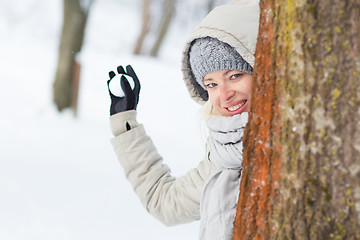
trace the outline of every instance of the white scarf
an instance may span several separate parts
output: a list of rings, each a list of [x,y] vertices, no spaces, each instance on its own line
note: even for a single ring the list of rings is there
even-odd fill
[[[220,164],[225,168],[241,168],[242,162],[242,152],[243,148],[242,141],[244,130],[248,120],[248,113],[247,112],[240,114],[229,117],[219,116],[210,117],[207,122],[207,126],[209,129],[209,140],[211,153]]]
[[[222,117],[220,116],[212,117],[206,122],[209,129],[209,135],[210,155],[219,162],[222,167],[212,176],[206,184],[202,197],[200,205],[201,220],[200,233],[200,240],[231,240],[233,235],[233,224],[236,213],[236,209],[240,188],[240,182],[242,158],[242,142],[243,134],[248,118],[248,113],[242,113],[241,115],[237,115],[230,117]]]

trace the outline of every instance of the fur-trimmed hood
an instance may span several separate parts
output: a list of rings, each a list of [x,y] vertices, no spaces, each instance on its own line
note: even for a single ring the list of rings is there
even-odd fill
[[[191,73],[188,54],[192,43],[195,39],[209,36],[229,44],[236,49],[241,56],[253,67],[255,58],[254,56],[256,45],[259,21],[259,0],[235,0],[227,4],[217,7],[209,13],[205,19],[200,24],[192,33],[186,42],[185,46],[182,53],[182,71],[184,81],[192,99],[202,105],[208,98],[207,92],[196,82]]]

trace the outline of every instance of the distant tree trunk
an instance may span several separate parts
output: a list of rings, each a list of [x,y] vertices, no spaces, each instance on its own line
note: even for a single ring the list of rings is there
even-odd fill
[[[141,51],[143,43],[147,34],[149,31],[150,27],[150,23],[151,15],[150,10],[151,0],[145,0],[143,1],[142,16],[142,27],[138,38],[134,49],[134,54],[138,55]]]
[[[207,10],[209,13],[212,9],[213,11],[213,9],[215,5],[215,1],[217,0],[208,0],[207,3]]]
[[[152,56],[157,56],[161,45],[167,32],[169,27],[175,10],[176,0],[164,0],[163,3],[163,8],[161,22],[159,32],[157,36],[156,40],[150,52],[151,57]]]
[[[297,0],[293,1],[275,0],[260,0],[261,13],[259,35],[257,46],[251,112],[244,142],[244,160],[238,207],[234,230],[234,239],[360,239],[360,42],[360,0]]]
[[[61,37],[57,69],[53,86],[53,100],[56,105],[58,110],[61,111],[72,106],[77,106],[72,102],[75,100],[73,96],[74,92],[74,81],[76,75],[79,78],[80,73],[75,71],[76,64],[80,67],[79,63],[75,64],[76,58],[76,54],[80,52],[82,46],[87,19],[90,6],[85,7],[81,5],[81,0],[64,0],[63,18],[64,17]]]

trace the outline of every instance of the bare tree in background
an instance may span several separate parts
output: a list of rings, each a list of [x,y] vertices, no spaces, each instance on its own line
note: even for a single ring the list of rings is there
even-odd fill
[[[197,19],[205,17],[207,13],[211,11],[215,7],[231,1],[229,0],[208,0],[202,3],[188,0],[186,1],[166,0],[143,0],[142,13],[142,25],[133,53],[137,55],[141,53],[152,56],[157,56],[165,39],[167,32],[168,32],[172,22],[178,13],[180,18],[193,18],[188,14],[195,14]],[[150,50],[144,49],[145,44],[147,46],[152,46]],[[147,44],[145,43],[154,39],[154,44]],[[157,15],[161,14],[159,21],[157,21]],[[192,9],[188,12],[182,12],[187,9]]]
[[[272,0],[260,0],[261,13],[259,35],[257,44],[251,112],[244,142],[244,159],[237,215],[234,226],[234,239],[309,239],[344,239],[351,240],[360,239],[360,4],[360,0],[298,0],[294,1]]]
[[[149,0],[145,0],[143,1],[142,14],[142,25],[140,33],[136,43],[135,48],[133,53],[137,55],[140,54],[142,46],[144,42],[146,36],[150,29],[151,12],[150,10],[151,2],[153,1]]]
[[[208,0],[207,5],[208,12],[209,12],[214,8],[215,2],[217,0]]]
[[[152,29],[154,35],[156,35],[156,39],[149,53],[145,53],[151,56],[157,56],[160,48],[163,42],[172,20],[175,10],[176,0],[162,0],[161,16],[160,23],[156,26],[160,27],[151,27],[151,20],[153,20],[153,15],[151,11],[151,6],[153,2],[152,0],[143,0],[142,15],[142,25],[141,30],[134,49],[134,54],[141,54],[142,50],[146,37],[150,31]],[[143,52],[147,52],[144,49]]]
[[[72,108],[76,116],[78,90],[80,74],[80,64],[76,60],[76,56],[81,50],[83,42],[86,24],[90,7],[93,1],[71,0],[63,0],[63,22],[62,31],[59,50],[58,63],[55,78],[53,85],[53,100],[56,105],[58,110],[61,111],[67,108]]]
[[[150,52],[151,57],[152,56],[157,56],[161,45],[168,30],[175,11],[176,0],[164,0],[163,3],[163,7],[161,21],[160,26],[156,40]]]

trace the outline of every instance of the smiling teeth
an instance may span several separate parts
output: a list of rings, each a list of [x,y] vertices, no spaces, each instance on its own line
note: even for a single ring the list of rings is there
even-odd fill
[[[246,102],[246,100],[244,100],[244,101],[237,105],[232,107],[229,107],[228,110],[233,111],[237,110],[238,109],[243,106]]]

